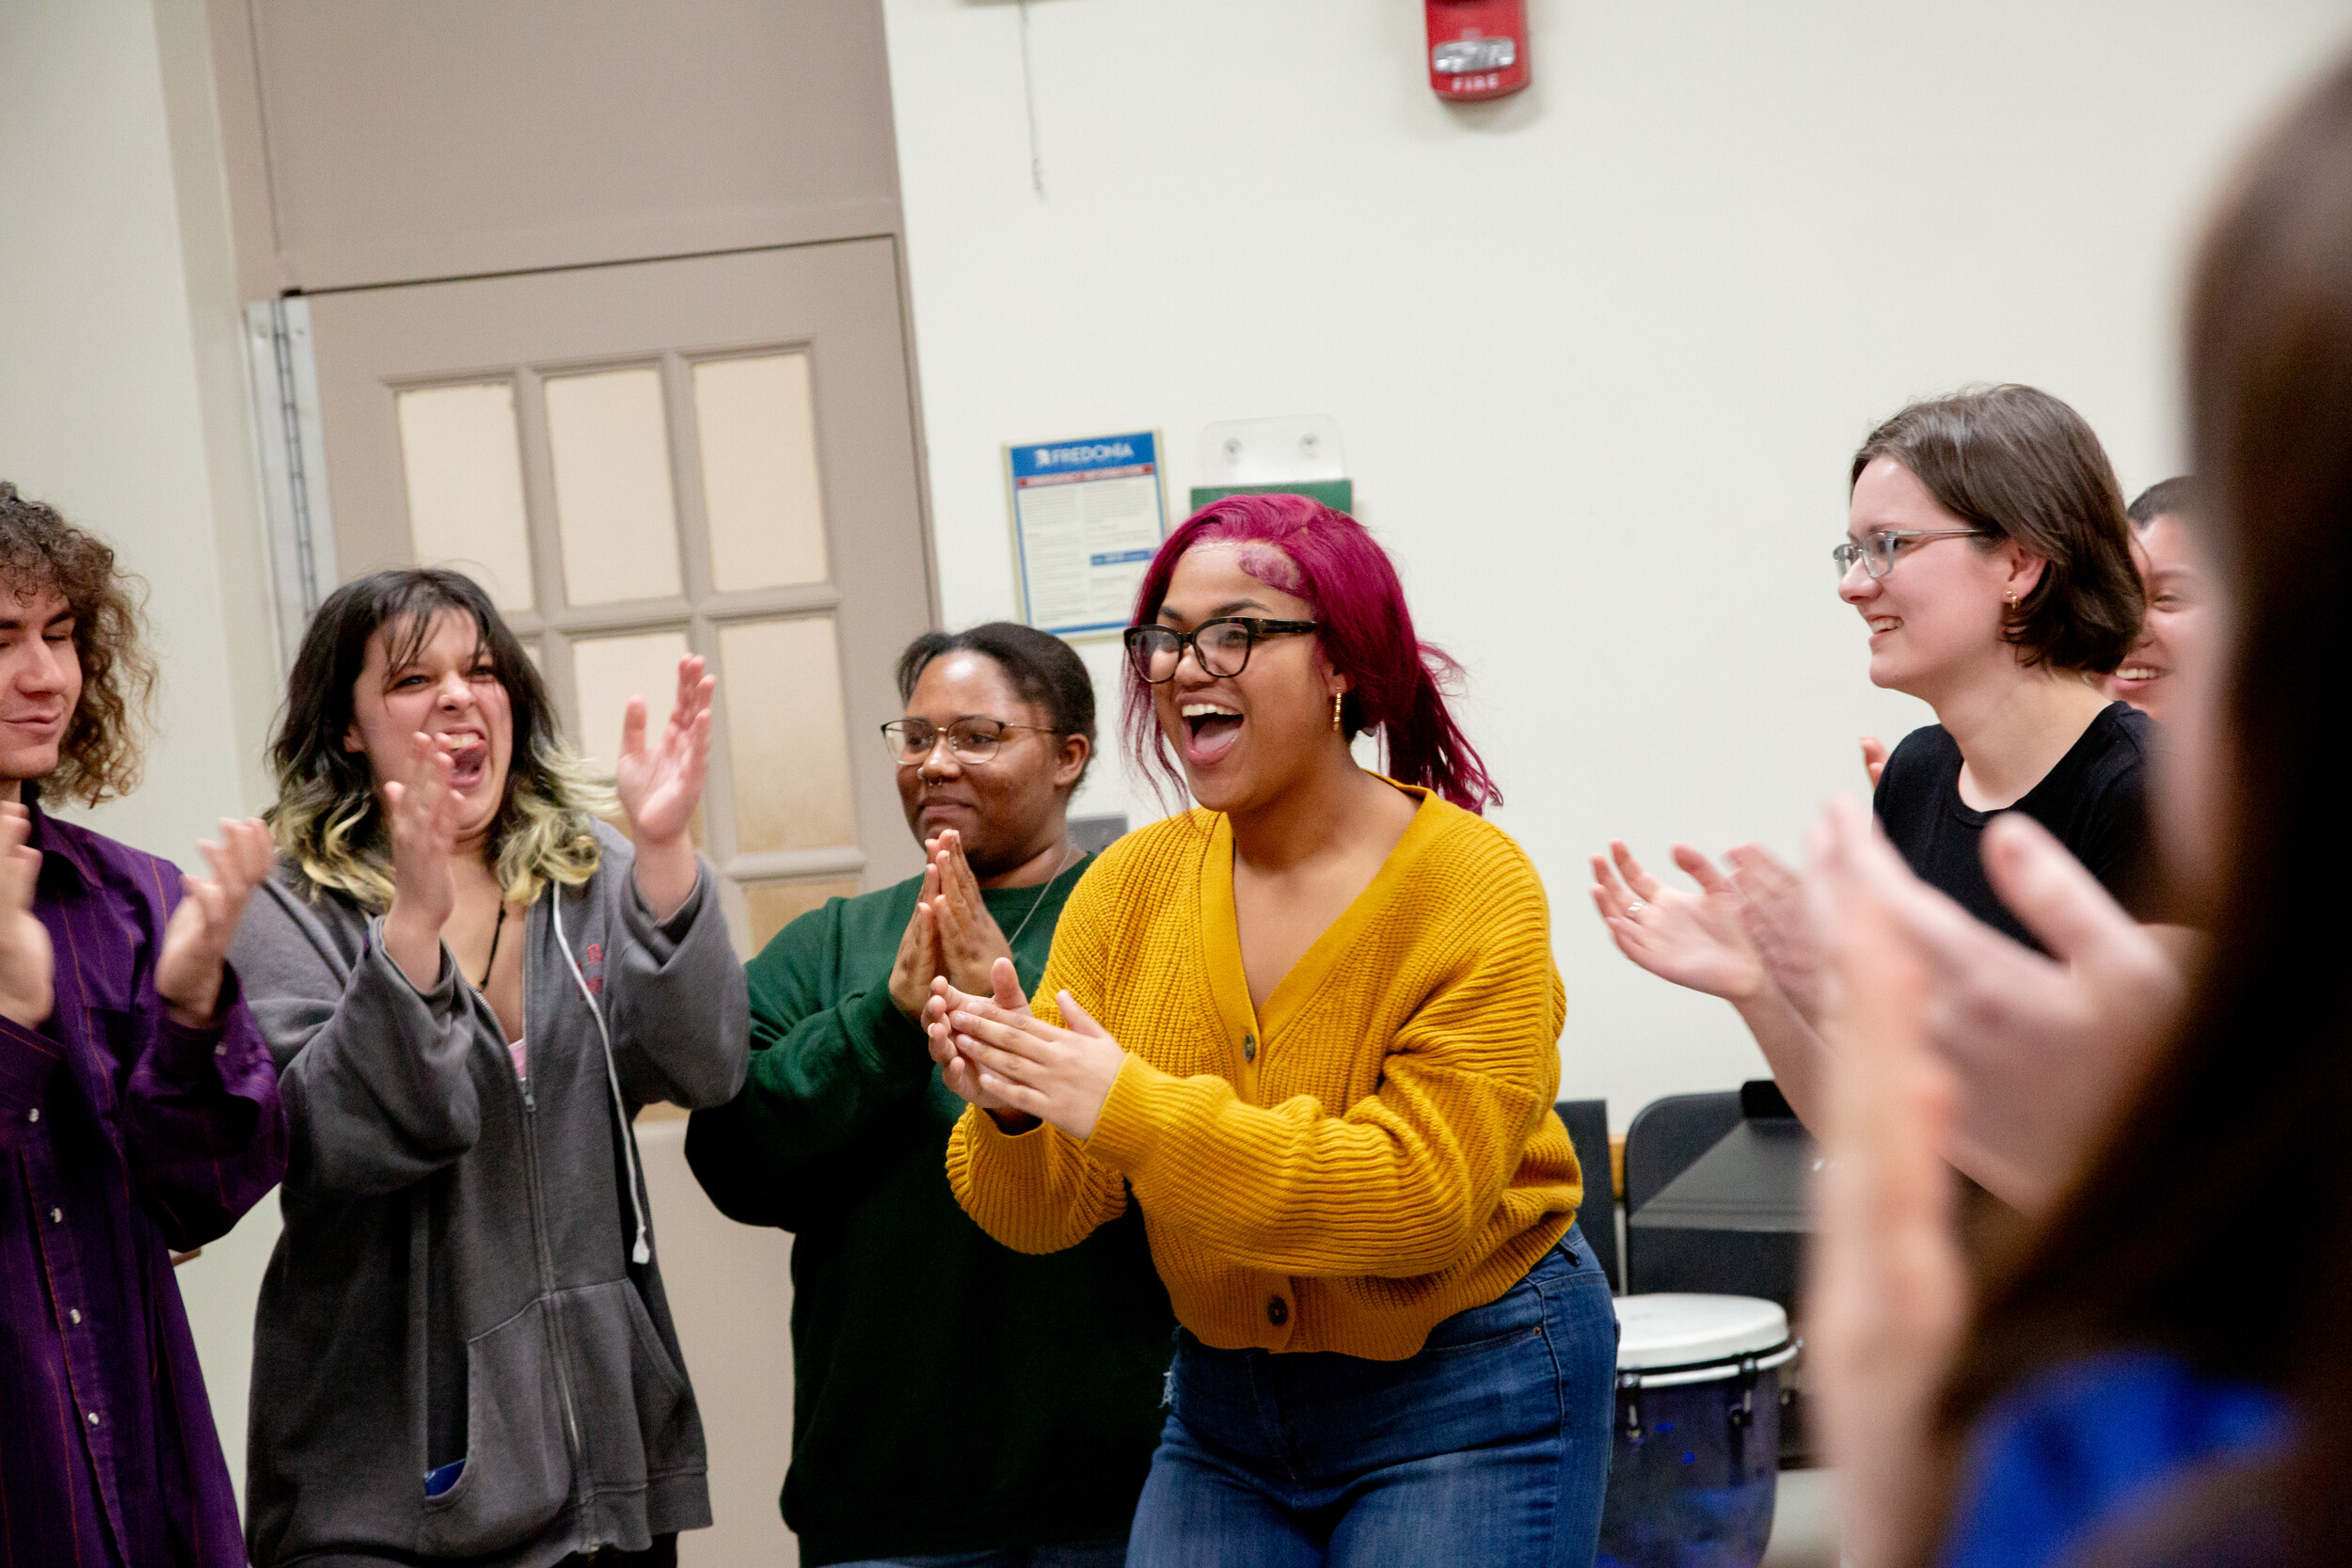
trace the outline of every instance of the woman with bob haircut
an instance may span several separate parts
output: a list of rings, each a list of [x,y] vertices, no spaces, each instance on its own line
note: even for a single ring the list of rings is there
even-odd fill
[[[1607,1284],[1576,1227],[1581,1175],[1552,1102],[1565,1004],[1542,884],[1520,848],[1476,813],[1500,797],[1439,691],[1452,661],[1418,640],[1391,561],[1356,521],[1297,495],[1229,498],[1195,514],[1157,552],[1128,630],[1128,735],[1138,761],[1187,784],[1197,807],[1133,833],[1104,852],[1068,900],[1033,1009],[1001,959],[988,998],[936,979],[926,1017],[946,1085],[971,1102],[948,1147],[950,1184],[983,1229],[1021,1252],[1066,1249],[1136,1205],[1180,1324],[1166,1422],[1129,1539],[1135,1568],[1473,1561],[1511,1568],[1591,1561],[1609,1463],[1615,1327]],[[1380,732],[1391,778],[1358,767],[1350,742]]]
[[[677,1532],[710,1523],[702,1433],[656,1263],[631,1122],[643,1104],[720,1105],[740,1085],[747,1059],[747,1000],[712,879],[688,834],[706,772],[713,684],[697,657],[680,660],[675,711],[651,737],[642,697],[628,703],[613,788],[564,742],[537,671],[478,585],[453,571],[405,569],[372,573],[329,595],[305,636],[273,752],[280,795],[269,816],[280,859],[240,929],[234,956],[278,1066],[293,1133],[280,1236],[259,1299],[248,1456],[247,1530],[254,1561],[412,1562],[448,1558],[518,1568],[575,1560],[672,1563]],[[617,800],[627,838],[601,821]]]
[[[1879,425],[1852,456],[1848,539],[1834,549],[1841,595],[1867,626],[1871,682],[1922,699],[1939,721],[1906,736],[1876,779],[1877,820],[1915,873],[1987,925],[2028,945],[2038,940],[1993,893],[1979,850],[1986,823],[2013,809],[2043,824],[2111,892],[2146,919],[2153,906],[2153,854],[2145,797],[2154,722],[2099,689],[2137,640],[2145,605],[2120,487],[2096,435],[2067,404],[2032,388],[2004,384],[1914,404]],[[1820,971],[1795,879],[1759,848],[1733,850],[1731,877],[1687,845],[1674,847],[1674,860],[1701,884],[1696,895],[1664,886],[1618,842],[1593,861],[1596,906],[1624,954],[1661,978],[1730,1000],[1750,1028],[1794,1110],[1818,1126],[1828,1056],[1820,1033]],[[2020,1160],[2013,1085],[1970,1096],[1951,1153],[1961,1169],[2010,1205],[2046,1202],[2047,1185]]]
[[[1952,1088],[1933,1053],[1942,967],[1863,825],[1846,821],[1823,847],[1845,1000],[1814,1318],[1822,1408],[1849,1497],[1847,1549],[1870,1568],[2313,1568],[2344,1561],[2345,1499],[2352,1495],[2352,1373],[2344,1307],[2352,1291],[2352,1187],[2340,1148],[2352,1110],[2352,994],[2344,986],[2345,909],[2323,894],[2352,877],[2332,728],[2330,647],[2352,580],[2352,58],[2343,59],[2294,108],[2233,178],[2192,269],[2185,360],[2199,490],[2187,522],[2217,571],[2212,642],[2181,660],[2156,805],[2169,871],[2211,943],[2182,1006],[2164,1006],[2153,1060],[2134,1047],[2144,988],[2100,987],[2100,962],[2071,969],[2085,1047],[2138,1062],[2027,1251],[1970,1301],[1951,1224],[1947,1177],[1931,1159]],[[2131,934],[2113,909],[2069,922],[2110,945]],[[2035,834],[2013,824],[1996,859],[2031,857]]]

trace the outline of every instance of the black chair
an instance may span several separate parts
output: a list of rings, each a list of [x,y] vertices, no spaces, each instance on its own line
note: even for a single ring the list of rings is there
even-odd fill
[[[1629,1217],[1721,1140],[1743,1118],[1740,1091],[1667,1096],[1648,1104],[1635,1117],[1628,1131],[1625,1148],[1625,1209]]]
[[[1587,1243],[1607,1275],[1613,1291],[1623,1291],[1616,1203],[1613,1194],[1606,1100],[1559,1101],[1554,1107],[1566,1127],[1584,1180],[1584,1204],[1578,1217]]]

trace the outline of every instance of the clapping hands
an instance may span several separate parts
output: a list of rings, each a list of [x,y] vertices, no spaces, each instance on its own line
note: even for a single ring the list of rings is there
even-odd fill
[[[1064,990],[1056,999],[1069,1027],[1055,1027],[1031,1014],[1009,958],[999,958],[993,967],[991,996],[964,993],[944,978],[935,980],[924,1014],[933,1059],[940,1063],[946,1085],[966,1101],[992,1112],[1008,1131],[1018,1131],[1034,1120],[1047,1121],[1076,1139],[1089,1137],[1126,1054],[1118,1042]]]
[[[25,806],[12,802],[0,803],[0,1014],[25,1027],[35,1027],[47,1019],[54,1006],[55,953],[47,929],[31,911],[42,855],[29,847],[30,817]]]
[[[215,1022],[228,951],[251,894],[269,874],[275,853],[269,828],[257,818],[221,821],[222,842],[201,841],[199,849],[215,873],[210,879],[183,874],[181,900],[167,926],[154,976],[156,990],[173,1022],[186,1028],[201,1028]]]

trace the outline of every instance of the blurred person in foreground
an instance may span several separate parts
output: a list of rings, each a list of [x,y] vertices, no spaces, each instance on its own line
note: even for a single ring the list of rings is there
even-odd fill
[[[1941,911],[1872,841],[1857,807],[1835,807],[1816,845],[1837,975],[1837,1064],[1812,1311],[1817,1378],[1832,1450],[1845,1470],[1850,1560],[1861,1568],[1931,1561],[1950,1568],[2335,1562],[2342,1500],[2352,1494],[2352,1356],[2342,1305],[2352,1293],[2352,1185],[2336,1150],[2352,1113],[2352,997],[2343,982],[2344,909],[2313,894],[2352,877],[2328,741],[2321,645],[2352,585],[2352,61],[2296,106],[2242,173],[2203,247],[2192,299],[2188,358],[2203,531],[2221,574],[2216,658],[2181,667],[2158,815],[2178,892],[2202,911],[2212,945],[2185,1006],[2175,1011],[2146,939],[2028,824],[2008,823],[1987,842],[1990,873],[2074,961],[2063,968],[1990,949],[1963,955]],[[2090,1049],[2048,1055],[2052,1097],[2077,1107],[2044,1152],[2065,1183],[2029,1248],[1969,1304],[1939,1147],[1954,1119],[1957,1078],[1937,1048],[1959,1017],[1998,1024],[1999,1049],[2073,1042]]]

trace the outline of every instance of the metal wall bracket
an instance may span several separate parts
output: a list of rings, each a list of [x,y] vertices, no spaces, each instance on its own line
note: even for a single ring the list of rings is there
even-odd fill
[[[280,669],[290,673],[311,614],[339,579],[326,483],[317,380],[307,298],[294,296],[246,306],[246,331],[265,502],[265,532]]]

